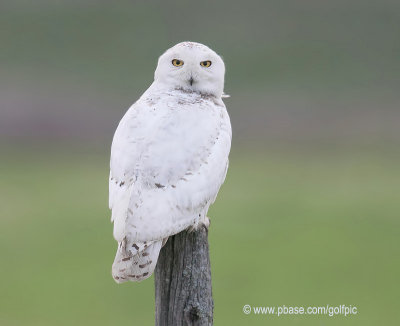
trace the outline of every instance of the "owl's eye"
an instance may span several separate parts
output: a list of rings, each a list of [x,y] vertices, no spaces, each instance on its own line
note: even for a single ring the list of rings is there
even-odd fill
[[[206,67],[207,68],[211,66],[212,62],[210,61],[202,61],[201,63],[200,61],[200,65],[203,67]]]
[[[177,59],[173,59],[172,62],[173,65],[177,67],[181,66],[185,63],[181,60]]]

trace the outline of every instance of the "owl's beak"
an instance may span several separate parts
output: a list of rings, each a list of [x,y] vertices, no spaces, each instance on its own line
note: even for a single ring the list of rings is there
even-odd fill
[[[192,76],[191,76],[189,80],[190,85],[192,86],[194,82],[194,80]]]

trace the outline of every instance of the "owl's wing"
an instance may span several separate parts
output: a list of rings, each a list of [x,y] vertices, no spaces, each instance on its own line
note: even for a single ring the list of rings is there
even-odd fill
[[[111,150],[109,186],[109,207],[112,211],[111,219],[114,223],[114,236],[116,240],[120,242],[125,236],[125,226],[131,194],[136,181],[136,173],[137,167],[144,144],[143,140],[148,136],[149,131],[154,126],[151,126],[152,120],[148,115],[149,109],[149,105],[145,102],[138,101],[132,105],[121,120],[114,135]]]
[[[198,223],[207,212],[209,205],[214,201],[219,189],[225,178],[231,141],[231,129],[229,117],[224,106],[218,108],[218,117],[206,124],[203,119],[204,135],[198,130],[193,131],[194,137],[208,139],[206,143],[202,144],[196,152],[195,161],[186,171],[179,162],[193,159],[190,153],[182,156],[182,151],[177,153],[161,150],[165,159],[179,164],[175,164],[164,174],[173,174],[174,183],[150,184],[147,180],[140,179],[141,171],[147,167],[142,165],[149,146],[146,142],[165,125],[165,115],[159,120],[143,102],[133,106],[122,119],[114,137],[112,148],[110,183],[110,206],[114,223],[114,236],[119,243],[125,239],[132,244],[142,243],[152,241],[159,241]],[[156,170],[164,166],[160,159],[155,157],[150,164],[156,164]],[[166,130],[166,138],[171,134],[170,130]],[[191,142],[183,140],[184,144]],[[153,140],[152,146],[157,146]]]
[[[133,190],[129,204],[128,211],[128,217],[126,221],[126,229],[128,237],[135,242],[152,241],[163,239],[169,236],[177,233],[191,226],[195,227],[198,222],[204,218],[209,206],[215,199],[219,189],[225,178],[228,166],[228,155],[231,141],[230,134],[228,130],[221,129],[214,145],[210,148],[209,155],[205,156],[203,162],[198,169],[182,176],[178,182],[174,185],[157,188]]]
[[[162,243],[170,236],[198,223],[203,220],[210,204],[215,200],[218,191],[226,176],[231,140],[231,129],[229,117],[223,104],[208,111],[201,107],[192,115],[193,110],[182,109],[178,114],[175,106],[164,103],[157,109],[148,101],[138,101],[127,112],[121,121],[114,136],[111,153],[109,189],[109,205],[112,210],[112,219],[114,223],[114,236],[119,244],[113,267],[113,277],[118,283],[130,280],[140,281],[150,276],[154,269]]]

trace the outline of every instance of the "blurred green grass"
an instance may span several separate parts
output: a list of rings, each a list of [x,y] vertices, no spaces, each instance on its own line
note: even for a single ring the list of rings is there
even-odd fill
[[[216,325],[259,325],[267,323],[282,325],[292,324],[303,325],[393,325],[399,322],[397,314],[400,269],[399,254],[399,218],[400,158],[392,154],[373,151],[298,150],[284,151],[270,149],[267,155],[234,150],[227,179],[214,206],[209,213],[212,223],[209,236],[211,253]],[[101,155],[55,153],[49,151],[42,154],[6,154],[0,163],[1,263],[0,325],[113,325],[121,323],[136,325],[152,325],[154,318],[153,278],[138,284],[116,285],[109,274],[115,249],[107,202],[108,157]],[[247,316],[241,311],[244,304],[259,306],[296,305],[354,305],[358,307],[358,315],[349,317],[301,316],[293,317]]]

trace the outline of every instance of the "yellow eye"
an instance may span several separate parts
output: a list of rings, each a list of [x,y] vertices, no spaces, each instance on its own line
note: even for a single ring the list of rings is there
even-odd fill
[[[177,59],[173,59],[172,62],[173,65],[177,67],[181,66],[185,63],[181,60]]]
[[[200,65],[203,67],[206,67],[207,68],[211,66],[212,62],[210,61],[202,61],[201,63],[200,61]]]

